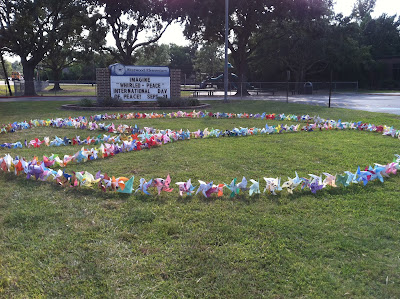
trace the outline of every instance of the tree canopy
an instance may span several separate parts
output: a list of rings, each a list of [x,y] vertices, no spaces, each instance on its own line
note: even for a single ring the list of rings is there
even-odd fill
[[[75,22],[79,21],[81,14],[89,14],[88,7],[86,1],[78,0],[37,0],[33,1],[25,0],[0,0],[0,41],[3,46],[4,50],[19,56],[21,60],[25,81],[25,95],[35,95],[34,82],[34,70],[37,65],[45,56],[54,45],[64,40],[71,32],[71,27],[76,28]]]
[[[229,28],[231,33],[228,45],[233,61],[234,66],[241,82],[246,82],[248,75],[249,60],[253,52],[257,49],[260,44],[254,37],[258,32],[263,31],[268,32],[269,28],[274,27],[281,21],[291,19],[305,20],[316,19],[323,17],[330,13],[331,0],[301,0],[297,1],[287,0],[252,0],[248,1],[234,0],[229,1]],[[212,41],[222,42],[224,35],[224,0],[215,1],[209,0],[194,0],[191,7],[187,8],[187,13],[185,33],[187,37],[195,40]],[[247,91],[239,91],[243,95]],[[246,85],[240,85],[245,88]]]
[[[104,17],[110,29],[110,32],[116,44],[116,48],[112,47],[104,47],[118,62],[129,65],[135,62],[134,52],[140,48],[157,42],[168,27],[180,14],[180,8],[177,1],[171,0],[140,0],[136,1],[122,0],[99,0],[98,2],[104,9]],[[146,34],[151,34],[148,39],[144,41],[140,37]]]

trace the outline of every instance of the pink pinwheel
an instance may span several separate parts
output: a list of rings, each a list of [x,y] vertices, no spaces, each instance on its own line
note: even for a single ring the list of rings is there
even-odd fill
[[[179,193],[182,197],[185,192],[187,195],[192,195],[192,192],[193,194],[195,188],[191,183],[191,179],[190,179],[186,182],[178,182],[175,184],[179,186]]]
[[[161,191],[170,192],[174,189],[171,189],[170,187],[171,179],[169,173],[166,179],[158,178],[154,179],[153,182],[152,186],[156,187],[158,191],[158,195],[160,195]]]
[[[34,138],[36,139],[30,141],[29,143],[29,147],[32,146],[35,148],[39,148],[40,146],[43,142],[42,140],[41,142],[38,138]]]

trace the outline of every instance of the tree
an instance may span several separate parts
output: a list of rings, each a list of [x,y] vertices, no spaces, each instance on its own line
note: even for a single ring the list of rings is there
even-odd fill
[[[284,19],[296,18],[299,19],[313,19],[318,18],[328,13],[328,9],[331,3],[327,0],[301,0],[297,1],[287,0],[253,0],[249,1],[235,0],[229,1],[229,26],[231,33],[228,45],[240,82],[246,82],[248,75],[248,67],[249,59],[260,44],[253,38],[256,33],[264,30],[268,30],[268,26]],[[187,9],[187,14],[185,31],[185,35],[189,38],[206,41],[215,41],[222,44],[224,39],[224,1],[220,0],[216,1],[212,0],[193,0],[193,5]],[[247,95],[246,84],[240,84],[238,93]]]
[[[351,16],[352,17],[359,21],[361,21],[369,17],[370,19],[371,14],[374,10],[376,2],[376,0],[356,0],[356,1],[353,5]]]
[[[199,49],[196,52],[194,63],[194,69],[200,73],[204,73],[210,76],[214,76],[218,73],[223,72],[224,66],[223,50],[219,44],[214,42],[215,43],[203,43]]]
[[[304,82],[308,76],[324,71],[330,62],[327,54],[331,27],[328,18],[308,21],[302,20],[289,20],[280,22],[279,26],[274,31],[276,35],[281,37],[277,39],[269,39],[264,37],[262,32],[258,37],[259,41],[261,45],[251,58],[251,65],[256,68],[265,68],[265,66],[275,62],[281,65],[281,73],[286,75],[285,70],[290,70],[296,82]]]
[[[15,71],[23,73],[21,72],[23,72],[22,63],[21,65],[20,61],[14,61],[13,63],[12,61],[11,67],[12,65],[12,70]]]
[[[141,47],[135,51],[135,58],[134,62],[138,65],[149,65],[158,66],[169,65],[170,61],[170,49],[168,45],[164,44],[159,45],[157,44],[152,44],[150,45]]]
[[[193,73],[193,60],[195,56],[196,49],[194,47],[184,46],[179,46],[175,44],[171,44],[169,45],[170,51],[170,62],[169,67],[181,70],[184,75],[185,73],[188,77],[189,76]]]
[[[12,66],[11,62],[10,62],[6,60],[4,60],[4,63],[7,75],[10,77],[11,75],[12,70]],[[1,79],[5,79],[6,77],[5,75],[2,67],[0,67],[0,77]]]
[[[96,68],[107,68],[110,64],[115,63],[113,57],[108,53],[99,53],[93,52],[93,55],[90,55],[90,60],[79,59],[70,66],[66,67],[63,71],[63,80],[81,80],[96,81]]]
[[[51,71],[54,81],[55,81],[53,90],[61,90],[60,85],[63,69],[79,61],[84,61],[87,63],[93,60],[93,56],[94,52],[100,49],[104,44],[104,39],[106,35],[106,30],[98,21],[101,15],[95,13],[90,16],[81,11],[74,16],[74,20],[70,22],[71,26],[63,28],[65,32],[59,36],[62,38],[53,44],[43,62],[43,66]]]
[[[126,65],[133,64],[135,60],[134,53],[137,49],[157,42],[173,20],[179,16],[179,9],[174,0],[141,0],[137,1],[121,0],[99,0],[98,3],[104,7],[105,19],[110,28],[110,30],[116,44],[116,48],[110,47],[105,48],[108,52],[112,54],[117,61]],[[144,41],[140,41],[140,36],[147,33],[151,33],[151,37]]]
[[[0,41],[4,46],[6,51],[18,55],[21,60],[25,81],[25,95],[35,95],[34,82],[34,72],[35,68],[57,41],[64,39],[62,35],[69,31],[64,29],[71,26],[71,23],[78,12],[85,11],[88,15],[86,1],[80,0],[37,0],[33,1],[25,0],[0,0]]]
[[[387,14],[383,14],[375,19],[370,19],[366,22],[362,22],[360,25],[361,33],[361,43],[365,45],[371,46],[371,53],[374,58],[377,58],[386,56],[399,55],[400,53],[400,18],[395,16],[388,16]]]

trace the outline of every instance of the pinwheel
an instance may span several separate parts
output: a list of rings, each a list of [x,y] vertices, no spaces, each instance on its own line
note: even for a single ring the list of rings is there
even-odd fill
[[[252,194],[260,194],[259,183],[259,181],[256,181],[252,179],[249,180],[253,183],[252,184],[249,189],[249,195],[252,196]]]
[[[359,166],[356,173],[357,175],[357,180],[363,182],[364,186],[368,183],[371,178],[372,174],[370,171],[361,171]]]
[[[14,149],[21,148],[23,147],[21,142],[14,142],[16,143],[11,143],[11,147]]]
[[[62,145],[66,145],[63,139],[59,138],[60,137],[55,136],[55,139],[50,142],[50,146],[57,146],[57,147]]]
[[[349,186],[349,182],[348,181],[349,175],[346,173],[342,175],[337,175],[336,178],[336,184],[339,185],[343,185],[345,187]]]
[[[208,197],[207,192],[213,187],[213,183],[212,181],[208,183],[204,182],[205,181],[198,180],[199,184],[200,184],[196,192],[196,196],[200,191],[206,197]]]
[[[5,158],[0,159],[0,168],[5,172],[10,172],[12,170],[11,168],[13,164],[13,160],[11,156],[8,154],[7,154],[3,157]]]
[[[41,165],[36,164],[32,164],[28,166],[27,179],[30,179],[33,175],[37,181],[39,178],[44,179],[44,177],[48,174],[46,173],[42,163]]]
[[[239,190],[244,191],[242,192],[247,191],[247,181],[245,177],[243,175],[242,181],[235,186],[238,188],[237,192],[239,192]]]
[[[94,184],[98,183],[101,180],[99,179],[95,179],[93,175],[86,171],[82,172],[78,172],[76,173],[76,177],[78,181],[81,186],[90,187]]]
[[[312,180],[309,186],[310,186],[311,192],[315,194],[316,194],[317,191],[323,189],[324,187],[324,186],[320,180],[321,179],[317,178],[313,180]]]
[[[169,173],[166,179],[158,178],[154,179],[153,182],[152,186],[156,187],[158,192],[158,195],[160,195],[161,191],[170,192],[174,189],[171,189],[170,187],[171,179]]]
[[[35,148],[39,148],[42,143],[44,142],[42,140],[41,142],[38,138],[34,138],[36,139],[30,141],[28,146],[33,146]]]
[[[150,195],[150,192],[149,194],[148,189],[151,185],[153,180],[152,179],[148,182],[143,178],[140,179],[140,184],[138,189],[136,189],[135,193],[137,193],[139,191],[143,192],[145,194]]]
[[[295,171],[296,177],[292,179],[288,177],[288,181],[283,183],[282,186],[282,188],[287,188],[288,193],[293,194],[293,190],[302,183],[297,173]]]
[[[337,187],[335,183],[336,179],[336,176],[334,175],[330,175],[332,174],[326,173],[324,171],[325,178],[322,183],[323,183],[324,186],[328,186]]]
[[[357,174],[355,173],[353,173],[349,171],[345,171],[345,174],[349,175],[347,177],[346,184],[347,186],[351,184],[358,184],[357,178]]]
[[[18,162],[16,161],[12,162],[14,163],[14,167],[15,175],[18,175],[25,171],[25,168],[21,160],[18,160]]]
[[[134,176],[133,176],[128,180],[125,178],[119,178],[117,179],[119,188],[118,189],[117,191],[121,193],[125,193],[130,194],[132,193],[133,189]]]
[[[236,184],[236,178],[234,178],[230,184],[224,184],[231,192],[230,197],[233,198],[237,193],[238,195],[239,190],[238,186]]]
[[[280,178],[268,178],[264,177],[264,179],[266,182],[266,186],[264,190],[264,192],[268,191],[272,194],[277,196],[276,191],[281,191],[282,189],[282,187],[280,185]]]
[[[216,193],[218,197],[224,196],[223,195],[223,190],[224,184],[220,184],[216,185],[212,185],[212,187],[208,189],[205,193],[207,198],[211,196],[214,193]]]
[[[179,189],[179,192],[180,196],[183,196],[184,192],[185,193],[190,196],[194,191],[195,187],[191,185],[191,179],[190,179],[186,182],[177,182],[176,185],[178,185]]]

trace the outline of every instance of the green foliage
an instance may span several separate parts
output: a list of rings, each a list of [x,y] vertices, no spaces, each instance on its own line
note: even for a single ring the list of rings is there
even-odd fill
[[[356,0],[353,5],[351,16],[357,20],[361,21],[370,18],[373,11],[375,7],[376,1],[377,0]]]
[[[237,0],[229,2],[229,26],[231,33],[228,45],[231,52],[230,56],[232,60],[235,71],[241,82],[247,82],[249,77],[249,63],[252,59],[251,55],[262,43],[258,40],[254,38],[258,33],[264,33],[262,40],[268,39],[276,41],[282,37],[273,30],[283,22],[294,19],[300,22],[312,22],[319,19],[328,19],[330,15],[329,4],[331,2],[324,0],[314,0],[311,4],[306,1],[281,1],[278,6],[273,2],[261,0],[257,0],[249,2]],[[189,38],[199,41],[218,42],[222,44],[224,40],[225,33],[224,32],[225,27],[224,20],[225,13],[224,6],[217,1],[207,1],[197,0],[192,2],[193,6],[188,9],[188,21],[185,28],[185,35]],[[238,94],[246,94],[247,84],[239,85]],[[266,64],[258,65],[261,68],[266,68]],[[265,55],[266,51],[261,51]]]
[[[193,71],[193,61],[195,53],[195,49],[196,48],[179,46],[174,44],[170,44],[170,62],[169,67],[177,69],[181,69],[182,73],[187,75],[188,77]]]
[[[395,16],[397,15],[390,16],[386,14],[382,14],[382,15],[375,19],[369,18],[363,20],[360,25],[361,35],[361,43],[365,45],[370,47],[370,52],[374,59],[382,58],[383,57],[399,55],[400,53],[400,16]]]
[[[113,97],[109,96],[109,97],[102,98],[98,98],[97,101],[98,106],[103,107],[119,107],[123,105],[123,100],[119,98],[115,97]]]
[[[35,93],[33,80],[35,67],[37,66],[55,45],[67,44],[68,38],[72,35],[80,34],[82,29],[77,20],[81,20],[85,16],[91,13],[87,10],[89,6],[85,1],[71,0],[64,0],[54,1],[50,0],[24,1],[9,0],[0,2],[0,43],[5,51],[12,53],[20,57],[23,68],[25,82],[25,95],[34,95]]]
[[[201,47],[197,50],[196,55],[194,62],[194,69],[199,72],[207,74],[209,76],[214,76],[218,73],[223,72],[224,64],[223,51],[221,47],[218,43],[203,43]]]
[[[22,73],[23,72],[23,68],[21,62],[19,61],[14,61],[12,64],[12,70],[15,71]]]
[[[136,65],[165,66],[169,65],[170,61],[170,52],[169,54],[170,49],[168,45],[164,44],[158,45],[154,44],[139,48],[135,53]]]
[[[80,100],[78,105],[82,107],[91,107],[95,106],[95,102],[90,99],[86,98],[84,98]]]
[[[8,77],[11,77],[11,73],[13,70],[12,65],[9,61],[5,60],[4,59],[4,63],[6,70],[6,74],[7,72]],[[5,76],[3,68],[1,64],[0,65],[0,79],[5,79]]]
[[[201,104],[197,98],[187,98],[181,97],[168,99],[166,98],[161,97],[157,98],[157,103],[159,107],[184,107],[197,106]]]

